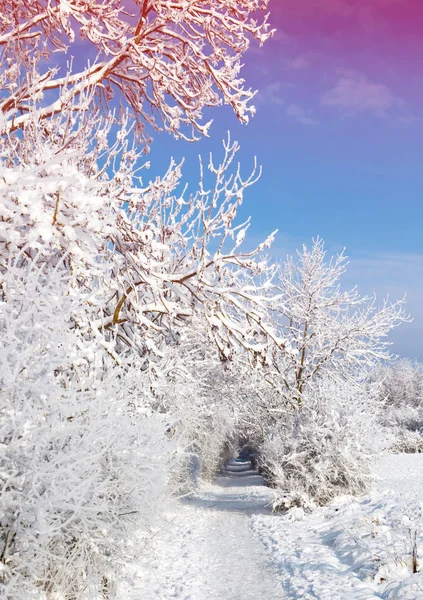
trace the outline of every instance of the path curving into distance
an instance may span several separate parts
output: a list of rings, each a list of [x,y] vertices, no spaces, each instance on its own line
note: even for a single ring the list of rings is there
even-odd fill
[[[173,514],[167,516],[168,522],[155,538],[153,548],[148,557],[149,563],[142,576],[141,583],[131,590],[125,590],[125,600],[282,600],[286,597],[266,556],[264,546],[250,528],[250,515],[271,514],[271,491],[264,484],[262,477],[252,470],[250,462],[232,460],[213,484],[204,484],[193,497],[184,501]]]

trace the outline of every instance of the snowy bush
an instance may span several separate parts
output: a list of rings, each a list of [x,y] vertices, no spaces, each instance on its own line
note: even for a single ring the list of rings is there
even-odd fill
[[[139,374],[112,363],[109,356],[77,328],[74,318],[85,300],[72,285],[72,280],[58,270],[48,273],[34,260],[23,266],[17,257],[2,279],[2,300],[0,304],[0,335],[2,350],[0,354],[0,476],[2,491],[0,503],[0,536],[3,591],[10,598],[25,600],[40,591],[57,598],[97,598],[104,587],[112,591],[112,583],[123,563],[132,552],[131,541],[134,530],[146,529],[151,525],[163,499],[167,478],[167,457],[170,451],[162,419],[147,412],[136,385]]]
[[[169,434],[176,443],[179,453],[175,458],[173,478],[179,493],[186,493],[194,488],[199,482],[200,477],[207,479],[212,478],[224,463],[228,449],[232,447],[234,432],[237,424],[234,397],[238,386],[237,373],[221,360],[218,350],[212,341],[204,324],[198,317],[193,319],[190,328],[180,333],[172,345],[165,348],[162,360],[162,375],[157,378],[155,392],[157,410],[166,415],[169,425]]]
[[[309,508],[315,505],[324,505],[336,495],[346,493],[357,494],[362,492],[369,482],[371,474],[371,454],[376,450],[375,431],[375,408],[368,390],[340,379],[325,378],[315,384],[314,390],[309,389],[304,396],[305,409],[300,412],[293,410],[287,412],[284,418],[272,427],[261,449],[261,461],[269,475],[272,484],[276,489],[275,508],[298,506]]]
[[[396,452],[415,453],[423,453],[423,367],[420,363],[411,361],[407,359],[402,359],[388,365],[380,366],[374,373],[373,378],[379,387],[378,398],[381,408],[381,420],[382,424],[394,439],[390,449]]]

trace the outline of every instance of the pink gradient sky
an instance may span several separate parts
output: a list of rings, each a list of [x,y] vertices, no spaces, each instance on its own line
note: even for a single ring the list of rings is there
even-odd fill
[[[270,5],[273,16],[273,22],[278,29],[275,39],[265,48],[262,57],[264,69],[272,73],[272,81],[264,85],[291,87],[291,94],[285,93],[286,98],[295,98],[297,107],[302,108],[305,115],[316,120],[330,114],[331,107],[345,117],[358,113],[372,114],[377,117],[394,116],[408,122],[419,115],[413,112],[414,104],[420,104],[423,80],[421,65],[423,56],[423,3],[418,0],[370,0],[366,2],[354,0],[273,0]],[[301,113],[298,109],[288,111],[294,119],[301,120]]]

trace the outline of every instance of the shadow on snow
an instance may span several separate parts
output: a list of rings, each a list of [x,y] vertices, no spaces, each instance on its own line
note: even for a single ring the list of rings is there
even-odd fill
[[[250,461],[243,461],[239,460],[230,460],[222,472],[217,478],[215,482],[215,487],[223,488],[221,493],[219,490],[207,491],[203,491],[192,497],[184,500],[183,502],[199,508],[208,509],[212,509],[218,511],[241,512],[245,514],[271,514],[271,502],[262,476],[252,469]],[[230,488],[239,488],[239,494],[235,489],[232,493],[228,493],[223,490]],[[263,493],[261,493],[258,488],[263,488]],[[250,492],[248,488],[256,488]]]

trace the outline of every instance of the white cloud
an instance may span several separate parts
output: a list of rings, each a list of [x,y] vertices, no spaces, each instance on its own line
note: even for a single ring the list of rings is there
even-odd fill
[[[282,89],[286,87],[282,82],[274,82],[264,86],[260,91],[256,98],[256,105],[259,107],[272,105],[281,107],[287,117],[303,125],[314,125],[319,122],[313,117],[313,111],[309,109],[305,109],[296,104],[291,104],[287,106],[286,103],[282,97]]]
[[[345,115],[350,116],[359,113],[370,113],[378,117],[385,117],[390,111],[400,108],[404,104],[403,100],[394,95],[386,85],[379,83],[374,83],[362,74],[352,71],[343,71],[335,86],[324,94],[321,98],[322,105],[336,108]]]
[[[283,63],[283,68],[287,70],[298,70],[306,68],[310,65],[310,61],[304,57],[300,56],[298,57],[284,60]]]
[[[283,85],[282,82],[277,81],[266,85],[262,88],[256,98],[256,104],[265,104],[284,105],[285,103],[282,97],[282,89]]]
[[[294,120],[302,124],[307,125],[313,125],[318,123],[318,121],[312,117],[312,111],[308,109],[305,109],[296,104],[292,104],[286,108],[286,114]]]

